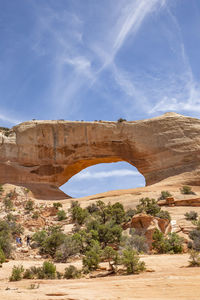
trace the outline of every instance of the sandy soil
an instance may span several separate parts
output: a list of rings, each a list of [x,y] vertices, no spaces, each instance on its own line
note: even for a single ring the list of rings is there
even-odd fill
[[[143,299],[162,300],[166,299],[175,300],[179,299],[186,300],[195,300],[200,299],[200,291],[199,287],[200,275],[200,268],[188,268],[188,254],[181,255],[155,255],[143,256],[140,258],[146,262],[148,269],[154,270],[154,272],[146,272],[138,275],[124,276],[112,276],[104,278],[92,279],[60,280],[24,280],[17,282],[9,282],[8,278],[11,272],[12,266],[21,262],[12,261],[5,263],[0,271],[0,293],[1,299],[9,300],[14,299],[44,300],[46,299],[50,300],[55,299],[66,300],[107,299],[111,300],[122,299]],[[40,265],[42,262],[24,261],[23,264],[26,267],[33,265]],[[67,264],[58,264],[57,269],[61,271]],[[32,283],[40,286],[35,289],[30,289]]]

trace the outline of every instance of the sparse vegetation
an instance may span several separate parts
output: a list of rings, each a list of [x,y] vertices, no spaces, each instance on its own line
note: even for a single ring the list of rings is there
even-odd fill
[[[190,252],[189,262],[189,266],[192,267],[200,267],[200,253],[198,251],[192,250]]]
[[[34,201],[30,199],[28,200],[27,201],[25,205],[25,209],[27,213],[29,213],[34,210]]]
[[[184,216],[185,216],[186,220],[193,220],[191,221],[197,220],[198,217],[198,213],[194,211],[189,211],[191,212],[186,212]]]
[[[127,275],[128,274],[136,274],[141,272],[145,270],[145,263],[142,261],[140,261],[139,257],[136,251],[128,248],[128,249],[123,250],[122,255],[122,259],[121,257],[122,263],[126,268]]]
[[[168,191],[161,191],[161,195],[158,200],[165,200],[167,198],[172,196],[170,192]]]
[[[139,253],[147,253],[149,249],[145,235],[137,233],[137,231],[133,228],[131,228],[130,231],[130,235],[128,236],[124,236],[121,244],[126,248],[134,249]]]
[[[182,194],[186,194],[187,195],[192,194],[190,195],[195,195],[195,192],[193,192],[190,186],[183,186],[180,190]]]
[[[66,213],[64,210],[59,210],[57,213],[58,222],[59,221],[61,221],[66,219],[67,218]]]
[[[127,121],[127,120],[123,118],[120,118],[116,121],[119,123]]]
[[[12,273],[9,279],[11,281],[18,281],[22,279],[23,275],[24,269],[22,265],[16,266],[14,265],[12,269]]]
[[[58,209],[62,207],[62,204],[59,202],[54,202],[53,205],[54,208]]]
[[[156,229],[153,235],[153,241],[152,245],[154,250],[156,250],[156,252],[161,254],[165,253],[169,253],[173,254],[176,253],[182,253],[183,249],[183,238],[179,236],[179,235],[173,232],[174,233],[169,233],[167,237],[165,237],[163,233],[157,229]]]
[[[81,271],[76,268],[75,266],[71,265],[70,266],[65,268],[64,276],[62,276],[66,279],[71,279],[80,278],[81,276]]]

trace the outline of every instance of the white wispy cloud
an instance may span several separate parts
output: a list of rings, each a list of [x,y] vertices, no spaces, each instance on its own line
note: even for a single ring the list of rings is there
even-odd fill
[[[104,172],[105,171],[96,172],[86,171],[78,174],[72,179],[76,180],[93,179],[99,179],[111,177],[117,177],[134,176],[138,176],[138,172],[129,170],[127,169],[123,169],[119,170],[115,170]]]
[[[182,61],[180,72],[177,78],[177,74],[171,74],[166,88],[162,91],[163,97],[149,110],[149,114],[160,112],[170,111],[187,112],[200,112],[200,89],[199,84],[194,77],[193,73],[185,48],[183,40],[180,26],[177,20],[168,8],[168,13],[173,23],[176,30],[176,41],[174,40],[172,41],[173,45],[173,50],[177,56],[177,57],[181,58],[181,63]]]

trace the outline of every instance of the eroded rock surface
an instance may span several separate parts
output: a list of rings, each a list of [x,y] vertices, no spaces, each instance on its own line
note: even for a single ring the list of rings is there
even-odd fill
[[[64,194],[58,188],[83,169],[94,164],[122,161],[126,161],[136,167],[145,178],[147,186],[162,181],[176,184],[200,185],[200,120],[183,116],[173,113],[168,113],[152,119],[146,120],[127,122],[81,122],[59,121],[35,121],[25,122],[14,127],[9,131],[0,131],[0,183],[10,183],[22,185],[29,187],[34,193],[35,197],[45,197],[45,194],[54,195],[54,198],[64,198]]]
[[[142,213],[141,213],[132,217],[131,221],[124,225],[124,229],[131,228],[133,228],[138,232],[145,235],[146,237],[148,246],[151,251],[152,249],[153,235],[156,229],[157,229],[166,235],[171,232],[172,227],[169,220],[155,217]]]

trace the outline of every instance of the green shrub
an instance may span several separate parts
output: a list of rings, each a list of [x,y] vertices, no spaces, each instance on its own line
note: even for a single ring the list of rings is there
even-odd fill
[[[127,120],[123,118],[120,118],[116,121],[119,123],[126,121],[127,121]]]
[[[180,190],[182,194],[191,194],[195,195],[195,194],[192,190],[190,186],[183,186]]]
[[[134,215],[138,213],[137,212],[136,209],[133,209],[129,208],[126,212],[125,217],[127,222],[131,220]]]
[[[126,271],[128,275],[129,274],[139,273],[145,270],[145,263],[143,261],[141,262],[137,253],[135,250],[128,249],[124,249],[122,253],[122,264],[126,267]]]
[[[26,203],[25,206],[25,208],[26,212],[30,213],[34,208],[34,201],[29,199]]]
[[[119,263],[119,257],[118,252],[111,247],[110,246],[106,246],[103,251],[102,254],[102,259],[108,261],[110,269],[115,272],[117,271],[117,266]]]
[[[45,276],[45,279],[55,279],[56,277],[56,266],[52,263],[48,261],[46,261],[43,263],[42,270]]]
[[[12,242],[13,240],[10,227],[8,222],[5,221],[0,219],[0,247],[3,251],[6,257],[8,258],[10,256],[12,249]]]
[[[168,211],[160,210],[160,212],[156,214],[156,217],[158,217],[162,219],[169,219],[167,220],[171,221],[171,217]]]
[[[189,211],[191,212],[186,212],[184,216],[186,217],[186,220],[197,220],[198,217],[198,213],[194,211]]]
[[[38,242],[38,245],[40,248],[45,240],[46,240],[47,236],[48,236],[46,231],[44,230],[40,230],[42,231],[35,232],[33,236],[32,235],[32,240],[36,242],[37,244]]]
[[[3,201],[5,208],[5,210],[8,211],[12,210],[14,205],[13,206],[13,202],[8,193],[5,198],[4,197]]]
[[[70,210],[71,213],[72,221],[78,223],[80,225],[82,225],[85,221],[88,215],[88,214],[87,210],[80,207],[81,206],[77,204],[77,205],[72,206]]]
[[[147,253],[149,249],[147,242],[146,236],[142,234],[137,233],[137,232],[134,228],[130,229],[130,236],[125,236],[123,237],[122,246],[124,246],[126,248],[134,249],[138,252]]]
[[[84,273],[88,273],[89,271],[96,270],[98,268],[100,260],[101,254],[101,249],[99,243],[97,241],[93,241],[93,244],[90,250],[86,251],[85,255],[82,260]]]
[[[195,229],[190,232],[189,233],[189,238],[193,241],[191,247],[192,248],[197,251],[200,251],[200,231],[197,227],[197,229]]]
[[[58,221],[61,221],[66,219],[67,218],[66,213],[64,210],[59,210],[57,213]]]
[[[154,199],[150,199],[146,197],[147,198],[143,198],[139,200],[139,204],[136,207],[137,213],[141,213],[143,212],[147,214],[149,214],[153,216],[155,216],[159,213],[161,209],[159,205],[158,205],[156,200]]]
[[[39,211],[35,211],[34,213],[33,211],[32,218],[37,220],[39,218],[40,214],[40,212]]]
[[[9,279],[11,281],[18,281],[22,279],[22,275],[24,271],[24,269],[22,265],[16,266],[14,265],[12,269],[12,273]]]
[[[58,209],[62,207],[62,204],[59,202],[54,202],[53,205],[54,208]]]
[[[165,200],[167,198],[172,196],[169,191],[161,191],[161,197],[160,195],[159,200]]]
[[[0,186],[0,196],[3,192],[3,187],[1,183]]]
[[[158,253],[182,253],[183,249],[183,238],[178,235],[179,234],[174,233],[170,233],[169,232],[168,237],[165,237],[163,233],[157,229],[156,229],[153,235],[153,241],[152,245],[153,247],[157,252]]]
[[[99,210],[98,206],[94,203],[93,203],[86,208],[89,213],[92,214],[98,212]]]
[[[69,257],[74,255],[80,252],[80,245],[79,241],[75,240],[73,236],[67,235],[64,240],[63,242],[57,250],[55,256],[56,261],[62,262],[66,262]]]
[[[6,259],[5,255],[2,249],[0,247],[0,264],[4,263]]]
[[[200,267],[200,253],[194,250],[191,250],[190,253],[189,262],[189,266],[194,267]]]
[[[63,233],[61,232],[54,232],[48,236],[47,237],[43,242],[42,244],[41,251],[50,255],[53,257],[54,257],[56,252],[58,249],[63,243],[66,237],[67,236]]]
[[[71,279],[80,278],[81,276],[81,271],[76,268],[75,266],[71,265],[70,266],[65,268],[64,276],[62,276],[66,279]]]

